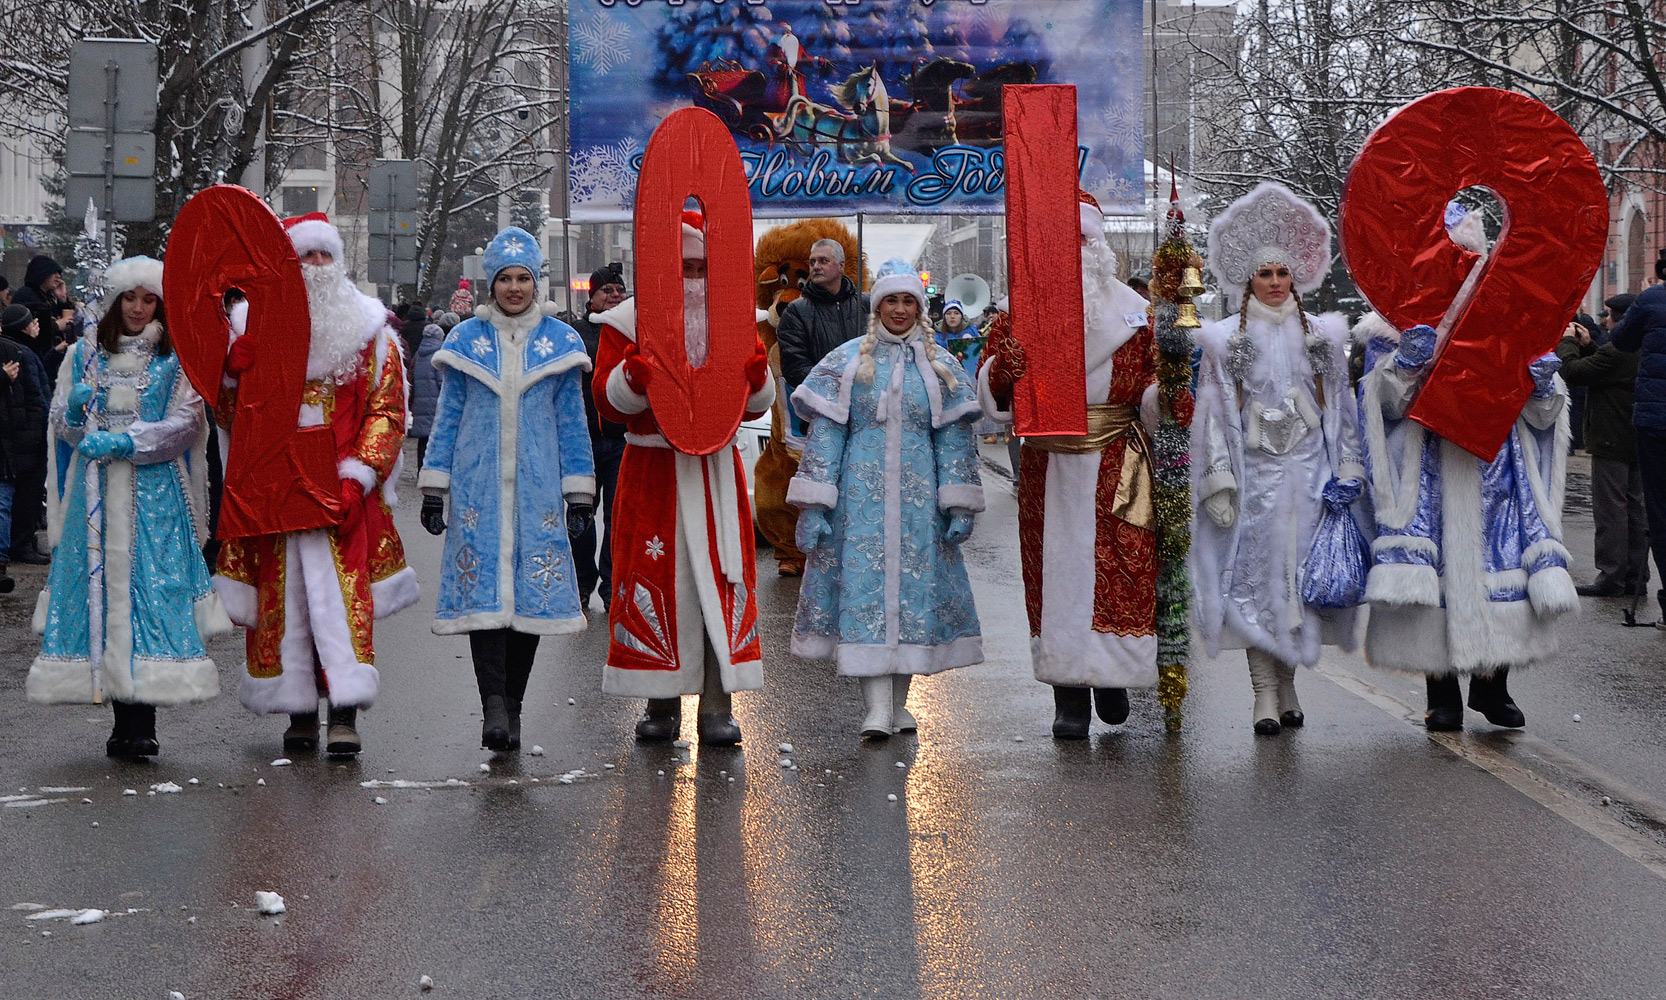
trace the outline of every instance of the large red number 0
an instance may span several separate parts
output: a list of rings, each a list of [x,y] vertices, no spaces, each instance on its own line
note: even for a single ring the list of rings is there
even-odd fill
[[[1086,318],[1080,275],[1080,227],[1078,205],[1078,152],[1076,89],[1069,85],[1012,85],[1004,88],[1005,160],[1011,302],[1011,328],[1029,360],[1028,373],[1014,386],[1014,432],[1023,436],[1080,435],[1088,431],[1083,330]]]
[[[754,352],[756,337],[753,276],[752,216],[745,171],[733,138],[715,115],[702,109],[686,108],[673,112],[657,127],[648,144],[641,167],[635,209],[638,342],[645,360],[656,371],[648,386],[654,417],[669,443],[687,454],[713,454],[734,441],[749,394],[744,368]],[[709,345],[707,361],[697,370],[689,364],[684,343],[681,216],[690,195],[700,200],[705,216]]]
[[[1376,129],[1352,165],[1341,206],[1342,246],[1355,282],[1372,305],[1399,328],[1440,324],[1456,301],[1457,315],[1435,364],[1407,416],[1488,461],[1502,445],[1532,389],[1527,364],[1556,344],[1600,264],[1608,231],[1607,193],[1593,158],[1579,136],[1545,104],[1521,94],[1473,86],[1435,93],[1405,106]],[[1488,187],[1504,206],[1505,225],[1468,301],[1457,300],[1475,258],[1449,241],[1443,229],[1444,207],[1451,195],[1470,186]]]
[[[334,440],[328,427],[300,430],[297,426],[311,333],[306,292],[294,248],[277,217],[256,195],[240,187],[220,184],[200,192],[186,203],[171,229],[164,282],[172,337],[186,375],[209,404],[218,398],[229,333],[221,298],[227,289],[240,288],[249,300],[248,335],[255,336],[256,361],[240,380],[217,535],[223,539],[310,529],[335,524],[341,518]]]

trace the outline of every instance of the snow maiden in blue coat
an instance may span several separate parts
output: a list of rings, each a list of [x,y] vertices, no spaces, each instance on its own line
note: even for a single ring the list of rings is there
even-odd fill
[[[107,310],[94,337],[76,342],[62,365],[51,408],[48,505],[52,567],[36,611],[35,626],[45,637],[25,683],[31,701],[92,703],[99,688],[110,697],[116,721],[106,751],[114,757],[149,757],[158,753],[154,707],[205,700],[219,693],[218,672],[206,649],[206,640],[231,628],[199,550],[206,536],[207,479],[204,449],[207,433],[204,404],[184,375],[166,333],[161,305],[163,265],[148,257],[121,260],[105,272]]]
[[[544,261],[533,236],[512,226],[496,235],[484,254],[491,298],[471,319],[455,327],[431,362],[441,373],[441,388],[419,484],[424,493],[423,526],[435,535],[448,531],[444,497],[450,496],[450,523],[444,550],[434,632],[441,635],[468,633],[484,714],[482,745],[496,752],[519,749],[521,705],[540,636],[576,632],[585,628],[568,537],[590,522],[597,488],[581,384],[592,364],[576,331],[539,310],[536,280]]]
[[[804,658],[837,660],[839,673],[860,678],[866,711],[861,735],[874,739],[917,728],[905,705],[910,678],[983,661],[980,628],[960,548],[984,504],[972,423],[981,412],[966,374],[923,325],[924,287],[918,274],[902,260],[883,265],[870,293],[873,309],[869,333],[831,350],[793,395],[793,405],[812,425],[799,470],[789,486],[787,501],[801,509],[796,542],[808,558],[792,641],[792,653]]]

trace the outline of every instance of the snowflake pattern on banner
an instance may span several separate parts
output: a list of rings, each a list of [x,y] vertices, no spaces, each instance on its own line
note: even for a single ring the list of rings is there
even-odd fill
[[[571,33],[573,56],[580,64],[600,75],[607,75],[613,69],[629,61],[632,54],[631,47],[634,40],[629,25],[619,19],[603,15],[599,15],[573,28]]]
[[[1106,139],[1116,149],[1132,157],[1144,156],[1145,120],[1140,95],[1131,95],[1106,108],[1099,116]]]
[[[573,200],[608,205],[614,207],[628,207],[635,191],[636,179],[631,161],[643,151],[640,145],[635,139],[627,139],[610,145],[595,147],[578,152],[573,158],[570,173]]]

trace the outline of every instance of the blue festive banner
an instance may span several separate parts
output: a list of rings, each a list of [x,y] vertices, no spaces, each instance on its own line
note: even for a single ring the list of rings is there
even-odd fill
[[[756,217],[848,215],[858,211],[901,214],[998,213],[1004,210],[1002,87],[1007,84],[1066,83],[1077,86],[1082,185],[1110,212],[1139,212],[1143,195],[1143,50],[1140,0],[847,0],[843,5],[817,0],[572,0],[570,30],[572,105],[571,218],[591,222],[630,220],[641,154],[653,129],[674,109],[694,105],[715,113],[734,135],[747,170]]]

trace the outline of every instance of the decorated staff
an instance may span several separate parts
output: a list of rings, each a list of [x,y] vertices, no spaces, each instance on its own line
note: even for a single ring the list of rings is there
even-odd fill
[[[1364,480],[1354,401],[1347,379],[1345,322],[1340,314],[1317,316],[1302,311],[1301,295],[1318,289],[1331,265],[1330,228],[1318,211],[1281,185],[1265,181],[1222,213],[1210,227],[1208,262],[1237,312],[1202,328],[1198,338],[1203,351],[1191,439],[1192,489],[1199,505],[1191,547],[1199,629],[1211,656],[1225,648],[1246,649],[1254,695],[1254,732],[1268,736],[1305,722],[1294,684],[1296,665],[1315,665],[1324,643],[1353,648],[1364,574],[1357,549],[1352,565],[1333,565],[1333,538],[1361,537],[1353,518]]]
[[[937,346],[925,318],[925,288],[917,271],[900,259],[883,264],[870,291],[874,311],[867,334],[837,347],[820,362],[792,397],[796,411],[812,424],[799,470],[788,490],[788,501],[802,508],[796,538],[808,558],[793,631],[792,653],[803,658],[836,661],[840,674],[859,678],[865,709],[860,735],[871,740],[918,729],[905,703],[912,677],[983,662],[981,633],[960,548],[984,504],[972,423],[979,411],[973,387],[952,356]]]
[[[1342,207],[1344,248],[1361,290],[1378,310],[1355,330],[1368,343],[1360,399],[1377,529],[1366,595],[1371,605],[1365,652],[1372,666],[1426,675],[1427,729],[1462,729],[1465,702],[1459,677],[1470,676],[1467,704],[1496,726],[1521,727],[1526,719],[1507,688],[1510,671],[1555,659],[1559,617],[1578,607],[1561,526],[1570,426],[1567,395],[1552,348],[1591,284],[1606,244],[1608,197],[1596,164],[1583,140],[1547,106],[1524,95],[1488,88],[1461,88],[1429,95],[1396,112],[1370,137],[1352,168]],[[1505,204],[1507,226],[1490,248],[1478,218],[1446,198],[1451,191],[1484,184]]]
[[[215,411],[229,442],[226,511],[239,510],[258,520],[263,508],[286,504],[286,495],[231,496],[241,449],[255,455],[275,445],[260,438],[264,427],[238,403],[242,392],[264,392],[288,364],[305,364],[298,426],[328,431],[338,483],[329,501],[338,521],[318,527],[226,539],[219,553],[215,584],[233,621],[248,628],[247,674],[239,687],[243,704],[257,714],[288,713],[291,722],[282,739],[288,751],[311,751],[319,745],[319,697],[328,700],[327,752],[345,755],[361,751],[355,713],[373,703],[380,687],[373,642],[374,621],[414,604],[419,594],[414,572],[408,567],[391,512],[406,427],[406,386],[402,352],[393,320],[379,301],[358,291],[346,276],[341,235],[321,212],[284,221],[305,284],[291,293],[304,293],[310,332],[256,322],[255,313],[268,305],[250,294],[248,330],[234,337],[224,359],[226,383]],[[302,333],[310,334],[303,362],[294,350]],[[247,231],[225,235],[254,242],[262,233]],[[305,482],[293,482],[291,490],[309,492]]]
[[[1086,435],[1026,437],[1019,456],[1019,539],[1035,677],[1054,688],[1056,711],[1052,732],[1059,739],[1085,739],[1094,707],[1103,721],[1114,726],[1127,720],[1130,708],[1126,688],[1157,685],[1157,517],[1153,502],[1152,432],[1157,416],[1156,347],[1143,298],[1116,278],[1117,259],[1104,240],[1102,211],[1085,192],[1079,200],[1081,279],[1086,319],[1083,329],[1088,427]],[[1029,358],[1020,341],[1005,334],[990,339],[988,362],[978,376],[979,399],[986,415],[1002,424],[1011,424],[1014,386],[1029,374]]]
[[[472,318],[455,327],[432,361],[443,377],[432,432],[418,484],[423,491],[422,523],[431,534],[447,532],[444,498],[449,495],[451,510],[433,632],[440,635],[467,633],[482,706],[482,747],[495,751],[520,750],[522,706],[540,636],[576,632],[586,628],[569,538],[582,536],[591,528],[597,484],[581,383],[591,363],[575,329],[541,312],[537,284],[544,262],[535,237],[509,226],[490,241],[484,256],[488,298]]]
[[[24,685],[35,702],[93,702],[109,694],[116,719],[105,749],[113,757],[157,755],[156,706],[205,700],[219,693],[218,672],[205,647],[206,639],[232,629],[199,552],[206,538],[207,472],[204,450],[208,430],[202,399],[183,375],[166,326],[161,263],[144,256],[118,262],[105,272],[107,310],[97,326],[96,338],[77,341],[61,369],[52,404],[48,514],[53,563],[36,617],[45,638]]]

